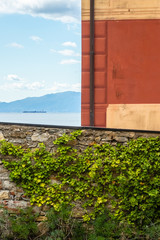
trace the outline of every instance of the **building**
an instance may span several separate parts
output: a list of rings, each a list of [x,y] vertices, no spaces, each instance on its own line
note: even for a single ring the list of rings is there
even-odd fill
[[[137,129],[152,130],[160,130],[160,0],[82,0],[82,126],[91,126],[113,128]]]

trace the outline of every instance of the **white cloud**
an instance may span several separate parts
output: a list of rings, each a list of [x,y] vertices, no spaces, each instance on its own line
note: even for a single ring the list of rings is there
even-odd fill
[[[52,88],[48,89],[49,91],[54,93],[68,91],[73,91],[80,92],[81,90],[81,84],[79,83],[72,84],[64,83],[59,83],[55,82],[51,87]]]
[[[31,36],[30,39],[36,42],[38,42],[42,41],[42,38],[41,38],[37,36]]]
[[[15,83],[13,83],[9,85],[8,83],[7,86],[9,89],[12,89],[17,90],[15,89],[19,90],[18,89],[20,90],[24,88],[24,83],[22,82],[17,83],[19,82]]]
[[[6,76],[5,75],[4,79],[7,83],[3,84],[5,85],[0,85],[0,89],[3,90],[13,89],[16,90],[36,90],[45,88],[45,84],[46,83],[37,81],[35,82],[31,82],[33,83],[28,82],[23,78],[22,78],[15,74],[10,74]]]
[[[63,45],[61,46],[73,47],[77,47],[77,44],[74,42],[65,42],[61,44]]]
[[[72,50],[65,49],[65,50],[58,51],[59,54],[66,56],[80,56],[80,54],[78,53],[76,53]]]
[[[41,82],[26,83],[24,82],[15,82],[11,83],[7,83],[3,85],[0,85],[0,89],[3,90],[10,90],[8,89],[13,90],[30,90],[34,91],[36,90],[43,89],[45,86],[45,84]]]
[[[73,56],[74,55],[74,51],[66,49],[64,50],[58,51],[59,54],[66,56]]]
[[[18,82],[23,81],[23,79],[17,75],[15,74],[10,74],[6,76],[5,79],[5,80],[10,81],[14,81]]]
[[[55,20],[60,21],[66,23],[75,23],[80,21],[80,14],[81,0],[1,0],[0,3],[0,13],[5,14],[16,14],[14,13],[22,14],[26,14],[37,17],[41,17],[47,19]]]
[[[76,64],[80,63],[80,61],[73,59],[66,59],[68,60],[63,60],[59,63],[63,65],[64,64]]]
[[[24,46],[15,42],[12,43],[7,45],[7,46],[21,49],[25,47]]]
[[[50,89],[47,89],[54,93],[57,92],[65,91],[63,90],[66,89],[67,85],[66,83],[59,83],[55,82],[51,87]]]
[[[36,82],[25,84],[25,88],[29,90],[32,90],[43,89],[45,86],[44,82],[37,82],[39,81]]]
[[[70,56],[79,57],[80,55],[80,54],[75,52],[75,51],[68,49],[60,50],[58,51],[54,49],[50,49],[50,50],[52,53],[56,53],[60,54],[64,56]]]
[[[77,84],[74,84],[70,87],[72,87],[72,91],[80,92],[81,90],[81,84],[79,83],[75,83]]]

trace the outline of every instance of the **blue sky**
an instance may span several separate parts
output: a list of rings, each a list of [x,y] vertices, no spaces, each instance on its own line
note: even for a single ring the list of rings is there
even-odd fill
[[[70,90],[75,91],[80,91],[81,75],[81,21],[80,17],[81,5],[81,0],[0,0],[0,30],[1,34],[0,41],[0,102],[8,102],[34,96],[41,96],[46,94],[66,91]]]

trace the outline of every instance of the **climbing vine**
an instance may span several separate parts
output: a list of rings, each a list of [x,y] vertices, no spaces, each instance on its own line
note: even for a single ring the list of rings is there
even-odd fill
[[[87,147],[83,152],[79,152],[76,148],[72,146],[71,142],[79,137],[83,133],[79,130],[67,135],[65,134],[54,142],[58,149],[52,154],[46,150],[45,144],[40,144],[36,151],[22,149],[20,146],[15,146],[11,143],[5,141],[1,141],[0,151],[1,155],[8,156],[13,156],[13,160],[2,159],[4,165],[10,172],[10,179],[15,182],[24,189],[26,195],[30,197],[31,204],[40,206],[45,205],[53,206],[55,210],[60,210],[63,204],[73,205],[80,201],[85,213],[83,217],[85,221],[95,218],[96,214],[104,211],[105,208],[108,207],[113,217],[121,221],[127,221],[134,224],[145,224],[151,221],[158,221],[160,213],[160,142],[159,138],[140,138],[129,142],[126,146],[119,144],[114,147],[110,144],[95,145]]]

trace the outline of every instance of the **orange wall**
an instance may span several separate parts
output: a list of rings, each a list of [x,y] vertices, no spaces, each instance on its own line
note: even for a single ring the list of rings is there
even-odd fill
[[[95,23],[95,126],[106,127],[106,109],[109,104],[120,104],[155,103],[160,103],[160,44],[160,20],[154,20],[96,20]],[[82,126],[89,126],[89,21],[83,21],[82,22]]]
[[[107,95],[107,103],[111,104],[126,103],[160,103],[160,20],[131,20],[127,21],[108,21],[108,50],[107,79],[107,84],[108,88]]]

